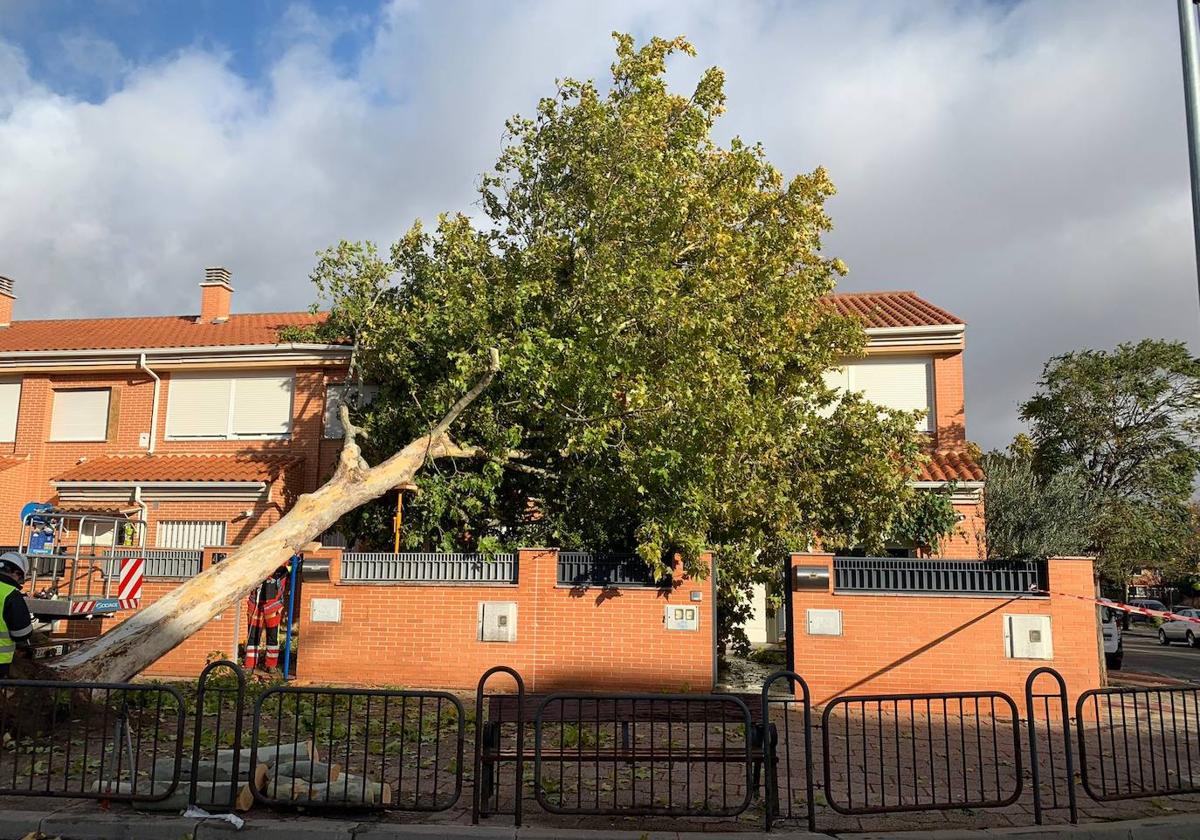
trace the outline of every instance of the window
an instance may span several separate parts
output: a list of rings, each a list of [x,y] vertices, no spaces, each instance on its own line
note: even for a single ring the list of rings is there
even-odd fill
[[[105,441],[107,437],[111,389],[89,389],[85,390],[54,390],[50,441]]]
[[[345,384],[327,385],[326,394],[324,424],[324,438],[329,439],[340,439],[345,435],[340,421],[339,409],[342,404],[349,386]],[[360,406],[371,404],[378,393],[378,387],[371,385],[363,385],[361,389],[358,402]]]
[[[829,370],[823,376],[825,384],[836,391],[861,391],[867,400],[888,409],[909,411],[914,410],[925,411],[925,416],[916,423],[919,431],[930,431],[934,428],[932,360],[925,358],[903,357],[892,359],[872,359]],[[831,407],[824,412],[826,416],[833,411]]]
[[[249,374],[230,376],[172,374],[169,384],[166,436],[171,439],[218,439],[273,438],[287,437],[291,431],[294,376],[289,373]]]
[[[155,543],[157,548],[168,549],[202,549],[208,547],[225,545],[226,533],[226,521],[187,520],[166,520],[158,522]]]
[[[0,381],[0,442],[14,442],[15,438],[21,391],[21,381]]]

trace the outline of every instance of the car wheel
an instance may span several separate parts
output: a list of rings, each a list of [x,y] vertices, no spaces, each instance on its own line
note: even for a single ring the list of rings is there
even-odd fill
[[[1106,661],[1107,667],[1111,670],[1121,670],[1123,662],[1123,652],[1119,652],[1110,655],[1106,655]]]
[[[1193,647],[1197,647],[1197,641],[1195,636],[1191,630],[1186,631],[1186,639],[1188,646]]]
[[[1159,644],[1165,646],[1169,644],[1169,641],[1164,630],[1159,629],[1158,634],[1158,640]]]

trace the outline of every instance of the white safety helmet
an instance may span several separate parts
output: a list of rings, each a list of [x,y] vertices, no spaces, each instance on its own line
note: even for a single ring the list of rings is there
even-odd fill
[[[6,552],[0,555],[0,571],[5,571],[7,567],[12,567],[20,572],[22,576],[28,576],[28,559],[23,555],[16,552]]]

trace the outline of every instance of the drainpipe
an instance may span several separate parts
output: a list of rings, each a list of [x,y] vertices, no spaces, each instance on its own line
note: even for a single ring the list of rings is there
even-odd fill
[[[141,511],[140,546],[144,551],[146,544],[148,524],[148,506],[142,497],[142,486],[139,484],[134,486],[133,495],[134,503],[138,506]]]
[[[158,375],[148,367],[146,354],[142,353],[139,358],[139,368],[154,380],[153,400],[149,438],[148,454],[154,454],[156,445],[156,437],[161,381]]]

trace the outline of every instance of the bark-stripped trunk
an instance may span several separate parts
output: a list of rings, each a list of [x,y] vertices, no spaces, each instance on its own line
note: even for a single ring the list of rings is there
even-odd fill
[[[191,579],[91,643],[54,662],[50,667],[53,676],[64,680],[121,682],[132,678],[206,624],[214,616],[234,606],[269,575],[338,521],[342,515],[413,479],[420,468],[433,458],[470,456],[476,453],[455,446],[447,431],[459,414],[488,386],[499,368],[498,354],[493,349],[488,372],[428,434],[413,441],[388,460],[372,468],[363,460],[356,439],[359,430],[352,426],[344,406],[341,417],[347,434],[334,478],[312,493],[303,495],[281,519],[230,554],[226,560]]]

